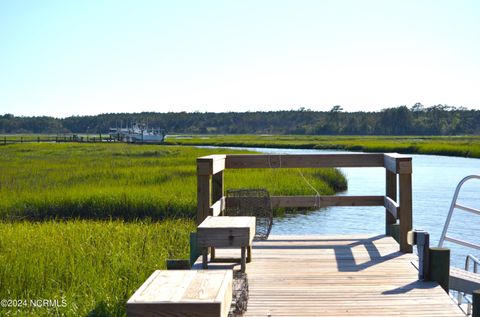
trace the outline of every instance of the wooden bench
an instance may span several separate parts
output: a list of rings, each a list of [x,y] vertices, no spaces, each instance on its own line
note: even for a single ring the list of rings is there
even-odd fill
[[[241,271],[245,273],[247,260],[246,257],[247,250],[249,261],[251,260],[251,247],[255,232],[256,217],[235,216],[231,217],[225,216],[219,216],[217,217],[209,216],[197,227],[197,246],[202,249],[202,264],[204,269],[208,269],[208,248],[211,247],[241,247]]]
[[[127,316],[151,316],[162,317],[166,316],[223,317],[227,317],[230,307],[232,299],[232,270],[191,270],[167,271],[157,270],[152,274],[127,302]]]

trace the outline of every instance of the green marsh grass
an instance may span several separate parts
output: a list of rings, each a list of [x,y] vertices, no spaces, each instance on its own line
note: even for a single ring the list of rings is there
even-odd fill
[[[155,269],[164,269],[167,258],[188,258],[190,232],[195,230],[196,188],[196,157],[215,153],[242,152],[222,149],[199,149],[194,147],[115,144],[82,144],[72,143],[50,144],[24,143],[0,147],[0,299],[46,300],[66,300],[66,306],[52,309],[28,307],[0,307],[0,316],[125,316],[125,302]],[[227,170],[225,177],[226,188],[268,188],[272,194],[311,195],[315,194],[297,170],[279,169],[258,170]],[[321,194],[330,194],[346,188],[346,179],[339,171],[332,169],[304,169],[303,175]]]
[[[119,220],[113,221],[94,221],[88,220],[0,223],[0,299],[20,299],[29,300],[48,299],[66,301],[66,306],[54,308],[17,307],[0,307],[0,315],[31,316],[53,316],[57,315],[76,316],[125,316],[125,302],[155,269],[165,269],[165,258],[188,258],[189,250],[189,233],[194,230],[194,221],[178,219],[160,222],[142,221],[124,222]]]
[[[233,150],[217,149],[203,149],[187,147],[169,146],[114,144],[85,144],[64,143],[60,144],[19,144],[0,147],[0,217],[7,219],[42,219],[63,218],[102,219],[117,218],[126,220],[149,217],[155,219],[194,217],[196,205],[196,158],[214,153],[227,153]],[[280,169],[258,169],[256,170],[227,170],[225,180],[226,188],[267,188],[274,194],[309,195],[315,193],[302,178],[296,170]],[[323,194],[332,194],[337,191],[346,189],[346,180],[339,171],[332,169],[307,169],[302,171],[312,185]]]

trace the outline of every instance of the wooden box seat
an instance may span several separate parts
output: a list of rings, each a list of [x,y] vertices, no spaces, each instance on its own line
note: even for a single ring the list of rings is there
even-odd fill
[[[234,216],[230,217],[226,216],[219,216],[217,217],[209,216],[197,227],[197,246],[202,249],[202,258],[203,268],[208,268],[207,260],[209,247],[241,247],[241,271],[245,273],[246,263],[246,254],[248,249],[249,257],[251,259],[251,247],[255,232],[256,217]]]
[[[157,270],[152,274],[127,302],[127,316],[151,316],[162,317],[167,316],[220,317],[227,317],[230,307],[232,299],[232,270],[173,270],[169,271]]]

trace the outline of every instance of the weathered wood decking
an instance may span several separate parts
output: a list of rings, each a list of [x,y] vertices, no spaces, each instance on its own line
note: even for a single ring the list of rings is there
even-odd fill
[[[465,316],[436,282],[422,282],[417,280],[416,255],[398,252],[398,245],[391,237],[359,235],[351,236],[309,236],[271,236],[267,241],[253,242],[253,261],[247,265],[247,270],[250,294],[246,316],[419,316]],[[217,250],[217,257],[227,257],[238,256],[239,250]],[[237,266],[216,263],[209,265],[210,269]],[[197,261],[195,268],[201,268],[201,261]]]

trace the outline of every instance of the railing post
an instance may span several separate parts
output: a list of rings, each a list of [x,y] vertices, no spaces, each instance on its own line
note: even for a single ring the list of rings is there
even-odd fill
[[[204,219],[209,216],[210,208],[212,204],[211,197],[212,199],[212,186],[211,182],[212,176],[209,166],[214,163],[210,160],[206,160],[200,161],[197,158],[197,225],[203,222]],[[204,167],[207,166],[207,168]]]
[[[406,172],[400,172],[399,177],[399,185],[400,211],[399,215],[400,225],[400,251],[406,253],[412,253],[412,246],[408,245],[407,238],[408,232],[412,230],[412,183],[411,164],[411,160],[403,162]],[[404,164],[408,162],[410,163],[410,169]]]
[[[397,201],[397,175],[387,169],[386,170],[386,196],[391,198],[392,200]],[[397,219],[386,209],[385,214],[385,229],[386,235],[392,236],[391,228],[391,224],[392,225],[396,224]]]
[[[211,203],[211,175],[197,175],[197,224],[199,224],[205,220],[209,214]]]

